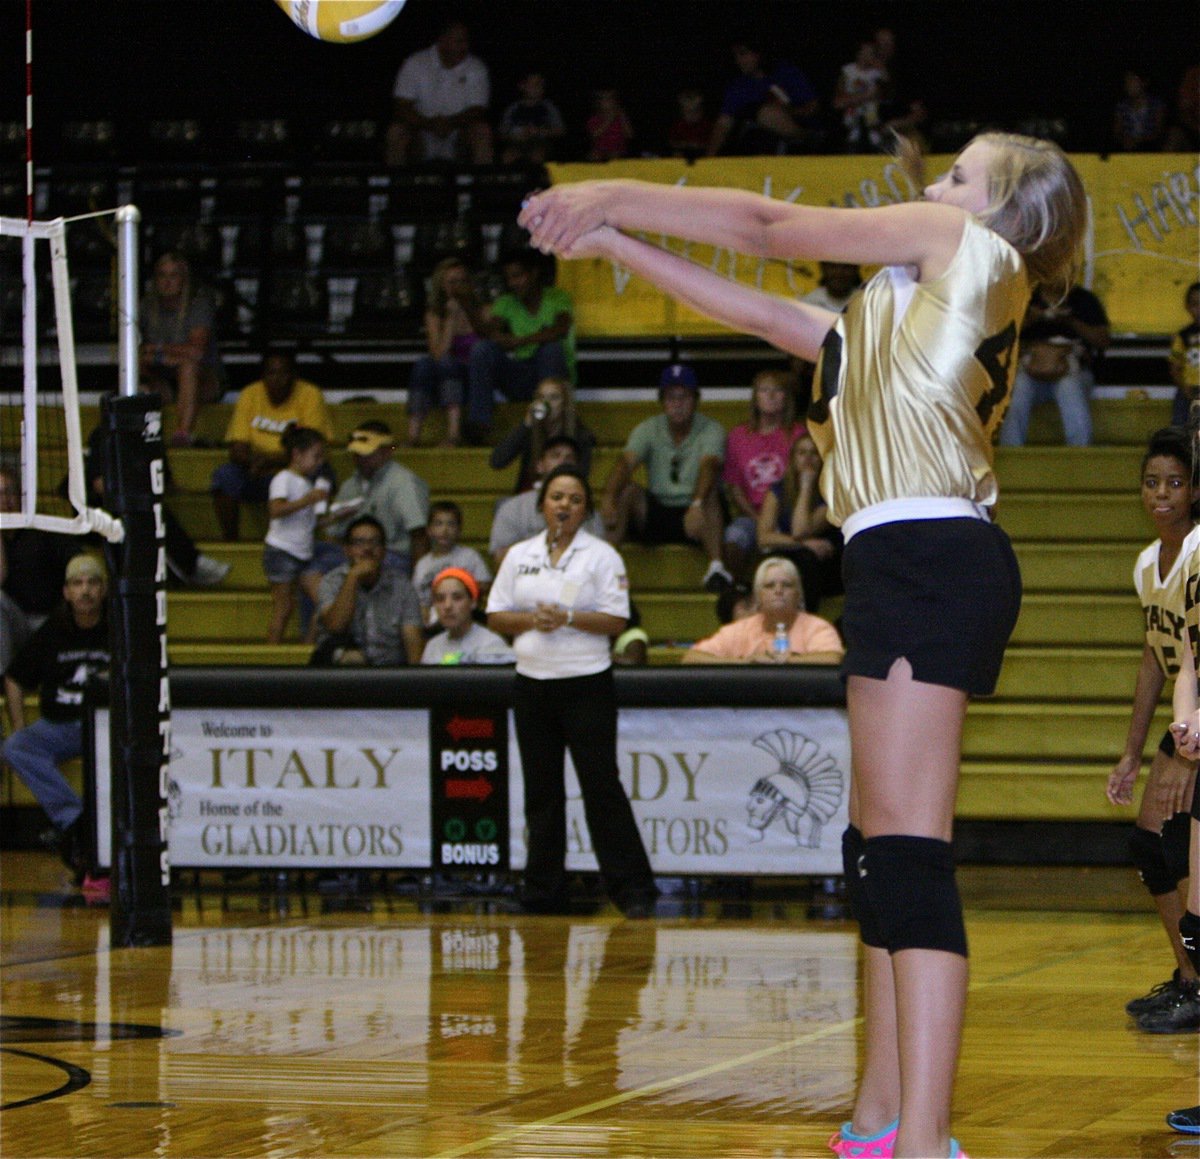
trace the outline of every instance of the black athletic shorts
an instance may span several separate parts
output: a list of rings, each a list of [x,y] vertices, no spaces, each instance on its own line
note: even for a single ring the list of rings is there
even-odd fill
[[[681,543],[686,544],[692,542],[684,529],[684,518],[689,506],[673,507],[665,505],[647,490],[645,497],[646,503],[646,520],[637,537],[640,542],[652,545]]]
[[[845,549],[843,563],[845,594],[842,628],[846,649],[842,673],[885,680],[896,659],[906,658],[917,681],[956,688],[979,696],[994,692],[1006,646],[1019,614],[1022,588],[1019,567],[1006,533],[991,522],[970,517],[898,521],[869,528],[855,534]]]

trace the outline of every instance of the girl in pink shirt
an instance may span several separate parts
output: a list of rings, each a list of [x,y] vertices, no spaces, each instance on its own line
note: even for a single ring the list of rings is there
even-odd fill
[[[783,370],[765,370],[755,376],[752,385],[750,422],[734,427],[728,437],[722,478],[730,507],[731,520],[725,531],[726,559],[730,571],[737,577],[745,571],[756,549],[756,528],[764,498],[785,475],[792,445],[805,429],[794,417],[794,378]]]

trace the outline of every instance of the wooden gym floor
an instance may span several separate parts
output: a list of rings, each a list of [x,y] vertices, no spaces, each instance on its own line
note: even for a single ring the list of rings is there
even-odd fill
[[[685,1157],[697,1159],[817,1156],[851,1104],[859,1030],[855,938],[848,923],[808,921],[804,896],[767,884],[748,903],[690,895],[665,898],[656,921],[628,922],[606,904],[576,917],[526,917],[480,899],[425,902],[396,890],[349,903],[311,892],[260,895],[255,873],[238,889],[184,892],[171,948],[109,949],[107,909],[84,906],[55,862],[42,854],[0,855],[0,1152],[3,1156],[224,1157]],[[1173,1134],[1162,1121],[1166,1111],[1197,1102],[1197,1035],[1150,1037],[1131,1028],[1122,1004],[1169,973],[1165,941],[1130,871],[1089,869],[965,869],[960,874],[972,947],[972,988],[954,1119],[955,1132],[973,1158],[1200,1156],[1197,1138]]]

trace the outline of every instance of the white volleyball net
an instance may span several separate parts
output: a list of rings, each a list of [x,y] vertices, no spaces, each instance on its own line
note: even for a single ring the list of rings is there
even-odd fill
[[[102,510],[88,505],[72,304],[74,286],[68,266],[67,237],[73,218],[42,222],[0,217],[0,480],[0,526],[6,529],[30,527],[67,534],[99,533],[112,542],[121,541],[122,525]],[[115,232],[111,278],[116,285],[118,257]],[[108,298],[115,313],[119,296],[113,291]],[[112,332],[115,343],[120,321],[114,315]],[[115,216],[118,210],[87,218]]]

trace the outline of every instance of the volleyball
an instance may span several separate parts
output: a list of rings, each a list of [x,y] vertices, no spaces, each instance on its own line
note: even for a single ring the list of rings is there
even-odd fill
[[[330,43],[352,43],[366,39],[382,31],[397,17],[407,0],[275,0],[296,26],[314,38]]]

